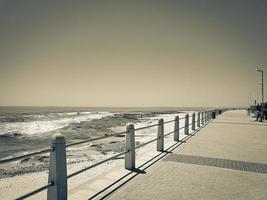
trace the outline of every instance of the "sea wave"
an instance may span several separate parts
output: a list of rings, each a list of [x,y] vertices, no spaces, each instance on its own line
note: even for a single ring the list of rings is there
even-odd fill
[[[32,121],[22,122],[1,122],[0,125],[0,135],[3,136],[9,136],[14,137],[15,135],[19,136],[27,134],[28,135],[40,134],[48,132],[62,128],[67,126],[71,123],[79,123],[83,121],[89,121],[95,119],[100,119],[106,116],[114,115],[112,113],[108,112],[72,112],[70,113],[57,113],[41,114],[31,115]]]
[[[22,135],[21,133],[13,133],[9,132],[11,133],[5,133],[1,134],[0,132],[0,138],[11,138],[23,136]]]

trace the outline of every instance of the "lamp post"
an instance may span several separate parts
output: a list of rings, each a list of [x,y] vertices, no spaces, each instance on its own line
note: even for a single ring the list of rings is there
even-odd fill
[[[263,75],[263,70],[262,70],[258,68],[256,68],[256,71],[261,72],[261,83],[262,89],[261,87],[262,91],[262,103],[264,103],[264,88]]]

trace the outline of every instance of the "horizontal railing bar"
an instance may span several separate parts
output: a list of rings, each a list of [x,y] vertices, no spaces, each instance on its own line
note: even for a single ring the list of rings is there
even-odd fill
[[[17,200],[21,200],[27,198],[40,192],[48,188],[49,187],[54,185],[54,183],[52,182],[48,184],[40,187],[34,190],[33,191],[26,194],[15,199]]]
[[[158,122],[157,124],[153,124],[151,125],[138,128],[134,129],[136,131],[144,129],[149,128],[156,126],[158,126]]]
[[[144,146],[156,141],[158,138],[156,138],[140,145],[135,147],[135,149],[137,149]]]
[[[40,151],[31,153],[24,155],[11,158],[0,160],[0,164],[8,163],[11,162],[19,160],[30,157],[36,155],[47,153],[54,151],[54,149],[52,148],[48,148],[50,149],[45,149]]]
[[[67,144],[66,147],[67,148],[71,146],[73,146],[85,143],[98,140],[103,139],[110,137],[116,136],[119,135],[126,134],[126,132],[119,132],[121,133],[117,133],[113,134],[100,137],[91,139],[89,139],[78,142]]]
[[[135,147],[135,149],[137,149],[149,144],[157,140],[159,138],[156,138],[140,145]],[[176,131],[171,131],[173,132],[170,132],[164,135],[164,137],[165,137],[175,132]],[[185,126],[181,127],[180,126],[179,130],[184,128]]]
[[[164,122],[164,124],[170,123],[175,121],[176,120],[172,120]]]
[[[96,138],[85,140],[79,142],[68,144],[65,146],[68,147],[73,146],[89,142],[98,140],[110,137],[119,135],[124,134],[126,134],[126,132],[122,132],[120,133],[112,134],[110,135]],[[154,124],[151,125],[138,128],[135,129],[135,131],[138,131],[144,129],[153,127],[158,126],[158,123]],[[164,122],[164,124],[170,123],[175,121],[176,120],[172,120]],[[179,118],[179,120],[184,119],[186,118],[184,116],[183,118]]]
[[[163,136],[165,137],[175,132],[176,131],[172,131],[168,133]]]
[[[108,161],[118,157],[125,154],[126,153],[130,152],[128,150],[123,152],[122,152],[106,159],[92,165],[78,171],[71,174],[67,176],[67,180],[68,179],[81,173],[97,166]]]

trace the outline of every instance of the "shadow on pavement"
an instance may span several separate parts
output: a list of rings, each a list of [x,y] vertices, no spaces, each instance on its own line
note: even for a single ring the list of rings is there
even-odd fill
[[[114,186],[114,188],[110,191],[109,191],[98,199],[104,199],[111,195],[114,192],[120,188],[134,178],[141,174],[146,174],[145,170],[146,170],[150,167],[169,154],[181,145],[185,143],[189,139],[202,129],[208,125],[209,124],[206,124],[201,127],[197,129],[196,130],[185,137],[180,141],[175,143],[160,153],[136,168],[136,169],[129,171],[129,173],[128,173],[111,184],[102,190],[100,191],[90,198],[88,199],[94,199],[108,190]]]

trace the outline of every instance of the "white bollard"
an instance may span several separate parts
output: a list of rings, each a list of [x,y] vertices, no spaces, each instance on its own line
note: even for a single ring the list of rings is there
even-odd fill
[[[126,150],[128,151],[125,155],[125,169],[126,169],[130,170],[135,169],[135,134],[134,125],[130,123],[126,125]]]
[[[164,121],[163,119],[159,119],[158,122],[158,126],[157,141],[157,151],[162,151],[160,152],[164,151]]]
[[[210,120],[212,120],[212,111],[210,111]]]
[[[193,113],[192,118],[192,130],[195,130],[195,126],[196,122],[195,121],[195,113]]]
[[[54,151],[50,153],[50,161],[49,172],[48,183],[52,182],[55,184],[47,189],[47,199],[50,200],[67,200],[67,177],[66,156],[66,152],[65,139],[63,135],[59,133],[56,134],[51,137],[51,147],[54,148]]]
[[[200,112],[198,112],[197,117],[197,126],[199,129],[200,125]]]
[[[174,141],[179,141],[179,116],[177,116],[175,117],[174,126]]]
[[[184,131],[185,135],[188,135],[189,133],[189,116],[190,115],[186,114],[185,119],[185,124]]]

